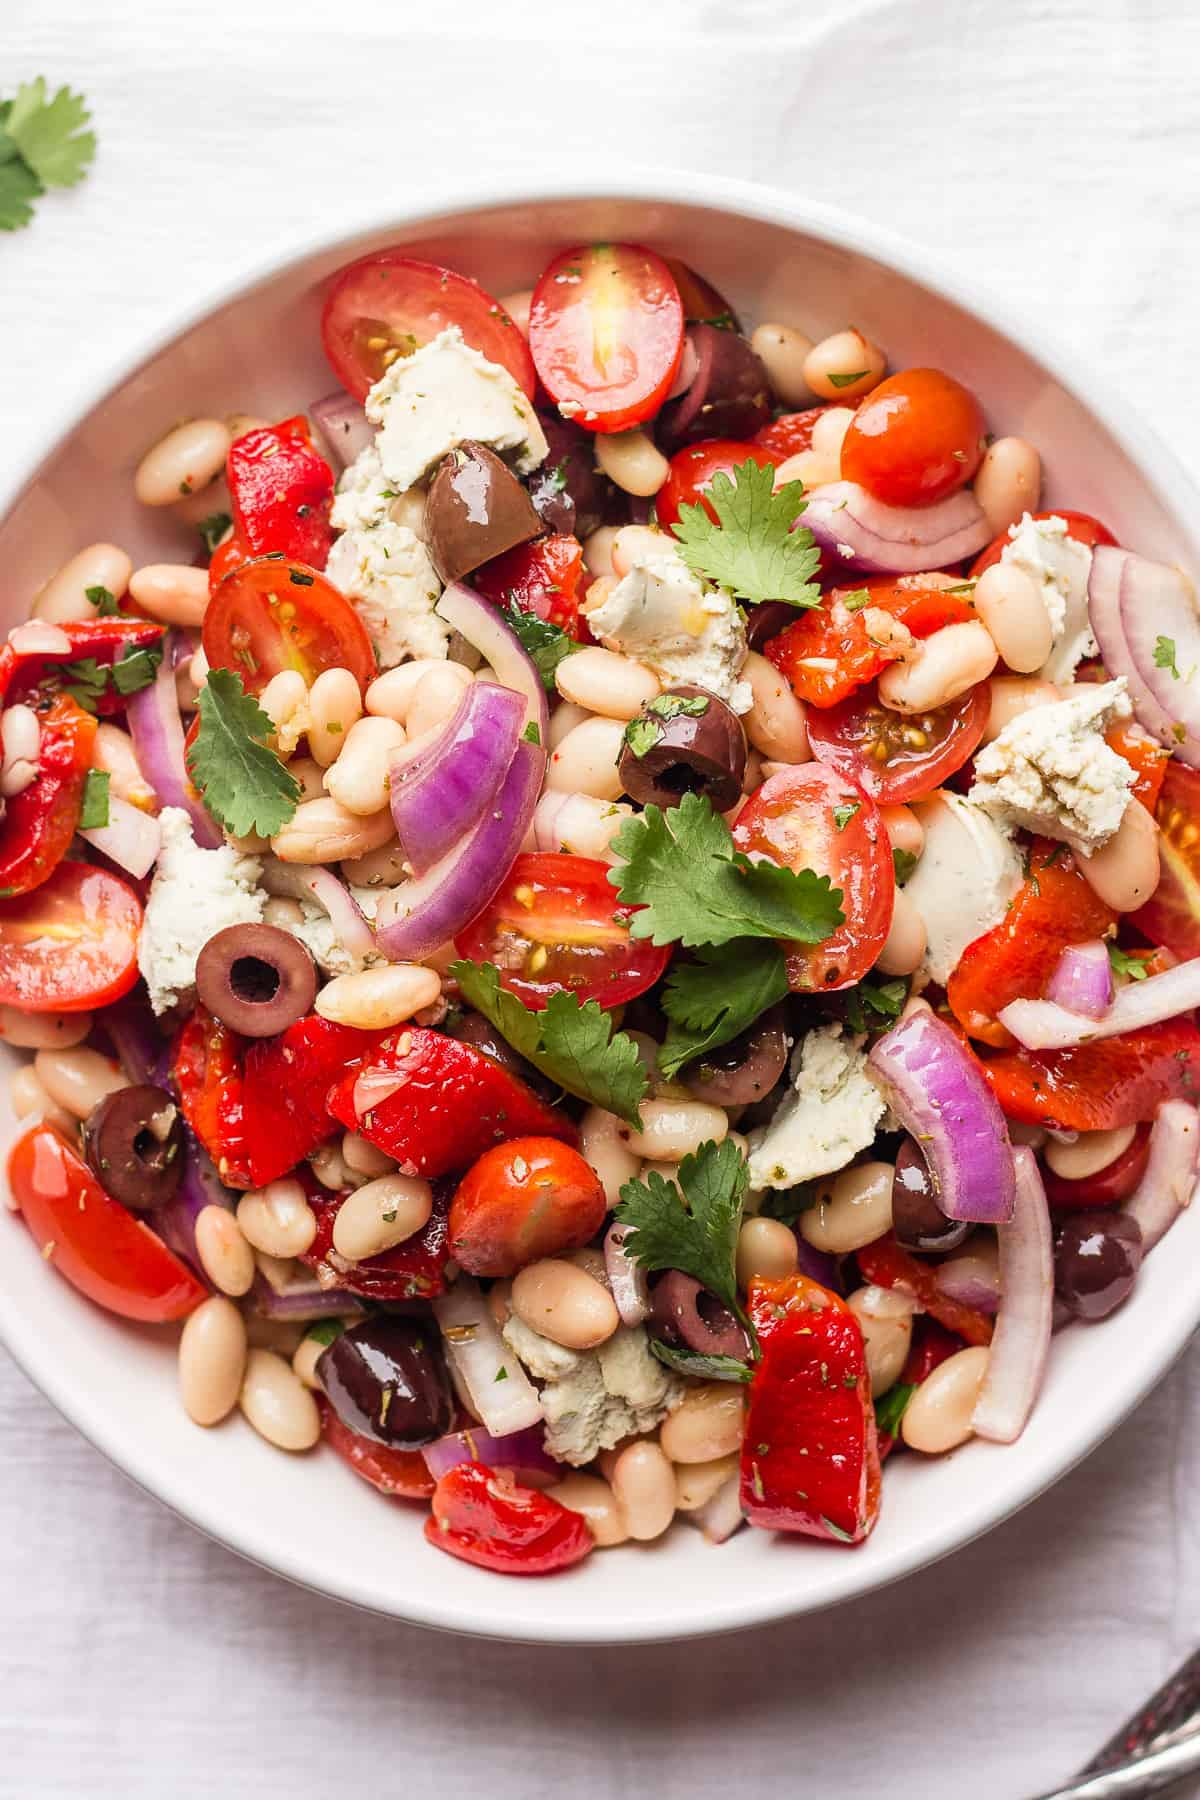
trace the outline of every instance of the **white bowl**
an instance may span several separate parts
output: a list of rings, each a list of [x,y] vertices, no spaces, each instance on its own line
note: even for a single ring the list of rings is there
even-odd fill
[[[125,544],[142,561],[180,549],[180,531],[134,502],[129,475],[149,442],[177,417],[240,410],[283,417],[334,388],[317,330],[323,280],[351,257],[391,242],[475,276],[496,294],[529,285],[552,251],[572,242],[629,237],[686,259],[712,281],[749,320],[792,319],[816,338],[851,321],[886,348],[893,367],[929,362],[950,370],[978,392],[993,430],[1028,435],[1044,457],[1048,501],[1097,513],[1130,547],[1198,568],[1197,490],[1146,428],[1026,326],[1018,329],[920,252],[866,225],[765,189],[689,175],[669,179],[678,198],[661,198],[662,175],[598,194],[578,184],[536,194],[485,191],[278,257],[184,317],[55,423],[43,457],[22,480],[0,530],[9,626],[37,587],[74,550],[101,537]],[[1047,1384],[1029,1428],[1015,1447],[974,1443],[938,1462],[906,1456],[887,1468],[881,1522],[867,1545],[851,1550],[747,1530],[717,1549],[680,1524],[661,1545],[597,1554],[566,1576],[528,1582],[482,1573],[425,1545],[422,1508],[384,1501],[328,1453],[295,1460],[267,1446],[238,1417],[209,1433],[190,1425],[177,1401],[172,1335],[128,1326],[88,1304],[48,1268],[17,1218],[0,1219],[0,1333],[15,1358],[49,1398],[100,1450],[177,1512],[232,1549],[300,1583],[358,1605],[415,1622],[490,1636],[595,1643],[688,1637],[825,1607],[908,1574],[989,1529],[1065,1473],[1112,1429],[1164,1373],[1200,1321],[1200,1287],[1179,1275],[1200,1257],[1200,1206],[1176,1224],[1169,1246],[1150,1257],[1131,1302],[1102,1326],[1073,1328],[1055,1343]],[[64,1545],[84,1521],[63,1516]]]

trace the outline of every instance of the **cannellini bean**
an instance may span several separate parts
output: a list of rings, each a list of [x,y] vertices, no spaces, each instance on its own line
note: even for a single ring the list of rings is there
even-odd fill
[[[612,1462],[610,1480],[613,1495],[627,1526],[628,1535],[638,1541],[650,1541],[662,1535],[673,1519],[675,1508],[675,1479],[672,1465],[660,1446],[649,1440],[638,1440],[624,1447]]]
[[[516,291],[498,298],[498,305],[511,319],[524,336],[528,337],[530,313],[533,296],[533,288]]]
[[[346,880],[354,885],[369,888],[395,886],[407,878],[411,871],[403,850],[397,841],[393,840],[375,850],[356,858],[345,859],[341,865],[341,873]]]
[[[986,450],[974,478],[973,491],[995,537],[1018,522],[1026,511],[1037,511],[1041,487],[1041,464],[1037,449],[1020,437],[1003,437],[995,440]]]
[[[258,696],[258,703],[274,724],[278,752],[286,758],[293,752],[300,736],[304,735],[308,727],[308,684],[299,670],[281,670],[273,676]]]
[[[647,1159],[677,1162],[697,1151],[702,1143],[708,1140],[718,1143],[724,1140],[729,1130],[728,1116],[723,1108],[697,1101],[668,1099],[651,1099],[641,1105],[642,1131],[634,1131],[625,1126],[626,1142],[632,1151]]]
[[[511,1316],[511,1281],[506,1278],[494,1281],[485,1298],[488,1310],[498,1327],[502,1329]]]
[[[1014,676],[993,676],[989,682],[989,715],[983,738],[983,743],[990,743],[1019,715],[1040,705],[1053,703],[1061,698],[1058,687],[1049,682]]]
[[[149,813],[158,812],[158,802],[156,794],[141,772],[131,738],[128,733],[108,721],[100,721],[93,744],[92,766],[110,773],[110,793]]]
[[[840,478],[840,462],[833,456],[822,453],[811,447],[793,454],[776,467],[773,478],[773,487],[776,492],[789,483],[798,480],[808,489],[834,482]]]
[[[878,956],[877,967],[888,976],[906,976],[914,973],[921,963],[927,946],[927,935],[925,923],[915,904],[901,887],[895,891],[892,919],[887,938]]]
[[[294,929],[304,924],[304,913],[300,903],[287,897],[271,896],[265,903],[263,911],[263,922],[284,929]]]
[[[634,719],[644,706],[661,692],[661,682],[651,670],[634,659],[592,645],[565,657],[556,670],[556,687],[564,698],[591,713],[622,721]]]
[[[901,1437],[910,1448],[928,1454],[940,1454],[957,1447],[973,1435],[972,1417],[987,1370],[990,1353],[985,1346],[966,1348],[947,1358],[921,1383],[909,1402],[901,1422]]]
[[[848,328],[822,340],[814,346],[805,359],[803,367],[804,379],[812,393],[822,399],[841,402],[862,397],[881,382],[886,369],[886,358],[882,350],[856,329]]]
[[[739,1472],[740,1457],[736,1452],[710,1461],[678,1465],[675,1470],[677,1510],[683,1512],[695,1511],[707,1504],[724,1485]]]
[[[1133,1124],[1112,1129],[1080,1132],[1071,1143],[1052,1138],[1048,1140],[1043,1151],[1044,1160],[1052,1171],[1064,1179],[1077,1180],[1094,1176],[1123,1154],[1134,1140],[1137,1128]]]
[[[584,539],[582,544],[584,565],[594,580],[615,574],[612,552],[619,527],[603,526]]]
[[[392,762],[404,748],[406,741],[405,729],[391,718],[367,716],[358,720],[346,736],[343,749],[325,774],[325,787],[335,801],[357,816],[370,816],[388,805]]]
[[[594,441],[597,464],[615,485],[631,495],[647,498],[657,493],[666,480],[670,470],[669,462],[656,447],[651,437],[645,430],[639,428],[623,432],[597,435]]]
[[[584,707],[569,701],[560,701],[551,714],[547,738],[547,748],[553,751],[576,726],[585,722],[591,715]]]
[[[137,499],[144,505],[158,507],[171,504],[208,486],[224,469],[231,439],[227,425],[218,419],[200,418],[176,427],[150,449],[142,459],[134,473],[134,489]]]
[[[340,1147],[330,1144],[319,1147],[309,1158],[310,1166],[317,1179],[325,1188],[336,1191],[354,1184],[351,1172],[344,1161]]]
[[[891,1228],[893,1165],[877,1161],[869,1161],[843,1171],[820,1190],[816,1204],[800,1215],[798,1226],[801,1236],[814,1247],[831,1254],[845,1254],[871,1243]]]
[[[90,545],[78,552],[38,591],[32,602],[31,617],[55,624],[98,617],[97,607],[86,597],[88,589],[105,588],[118,600],[127,592],[133,565],[126,552],[114,545],[102,542]]]
[[[617,1116],[597,1106],[591,1106],[586,1110],[580,1123],[580,1153],[602,1182],[609,1208],[615,1206],[619,1200],[621,1186],[638,1175],[642,1158],[629,1147],[627,1140],[628,1129]]]
[[[628,574],[635,563],[651,555],[659,554],[673,547],[674,539],[653,527],[638,525],[627,525],[619,529],[613,542],[612,557],[614,573],[621,578]]]
[[[615,574],[597,577],[587,588],[582,604],[582,610],[585,617],[597,610],[605,603],[618,586],[620,578]]]
[[[755,1276],[778,1281],[796,1272],[798,1265],[798,1247],[794,1232],[780,1221],[768,1218],[752,1217],[744,1220],[739,1231],[736,1254],[736,1273],[739,1286],[744,1289]]]
[[[78,1119],[85,1119],[99,1102],[109,1095],[128,1086],[129,1082],[116,1062],[94,1050],[78,1047],[65,1049],[42,1049],[37,1052],[34,1065],[38,1077],[51,1099]]]
[[[307,1390],[315,1392],[323,1392],[323,1386],[317,1374],[316,1365],[327,1346],[320,1339],[306,1335],[296,1349],[292,1357],[292,1370]]]
[[[207,519],[218,513],[230,514],[231,503],[227,482],[223,476],[219,476],[204,488],[192,494],[180,496],[171,507],[172,516],[186,526],[198,527]],[[232,522],[214,541],[213,549],[229,541],[233,534]]]
[[[395,1161],[377,1146],[356,1132],[348,1131],[342,1136],[341,1153],[345,1166],[354,1172],[367,1178],[377,1177],[394,1171],[396,1167]]]
[[[31,707],[23,704],[15,704],[5,708],[0,717],[0,745],[4,770],[7,771],[20,762],[36,764],[39,755],[41,732],[37,715]]]
[[[878,697],[886,707],[909,715],[935,710],[990,676],[999,658],[996,646],[985,626],[976,620],[944,626],[920,642],[918,655],[913,661],[893,663],[879,677]]]
[[[248,1351],[246,1328],[242,1315],[228,1298],[216,1294],[203,1302],[185,1320],[179,1346],[178,1369],[181,1398],[187,1415],[199,1426],[213,1426],[222,1420],[237,1406],[245,1371]]]
[[[410,741],[414,741],[446,724],[457,711],[472,680],[472,673],[459,664],[444,662],[436,664],[424,674],[408,704],[404,724]]]
[[[690,1387],[680,1405],[669,1414],[660,1427],[659,1438],[664,1454],[677,1464],[707,1463],[735,1452],[740,1448],[744,1427],[744,1402],[740,1383],[710,1382]]]
[[[778,670],[760,654],[750,651],[741,670],[741,676],[750,686],[753,702],[750,712],[744,716],[743,721],[749,741],[763,756],[782,763],[795,764],[811,760],[804,708]]]
[[[812,392],[805,376],[805,364],[814,347],[813,340],[794,328],[783,324],[768,322],[757,326],[751,337],[751,346],[763,362],[772,392],[784,406],[799,407],[812,400]]]
[[[17,1047],[33,1049],[70,1049],[80,1044],[89,1036],[94,1016],[88,1012],[62,1014],[46,1012],[28,1013],[15,1006],[0,1005],[0,1039]]]
[[[596,717],[588,719],[571,730],[551,753],[547,777],[547,787],[573,793],[582,792],[599,800],[616,801],[623,791],[617,766],[622,744],[624,728],[620,720]]]
[[[881,816],[892,847],[919,858],[923,850],[925,837],[924,828],[914,812],[906,805],[881,806]]]
[[[245,1316],[249,1348],[273,1352],[289,1361],[303,1340],[305,1333],[305,1324],[289,1320],[265,1317],[254,1311]]]
[[[292,1178],[283,1178],[272,1182],[262,1189],[244,1193],[238,1203],[236,1213],[238,1227],[251,1246],[272,1256],[287,1259],[301,1256],[311,1245],[316,1234],[316,1217],[308,1205],[301,1185]]]
[[[32,1063],[25,1063],[14,1072],[9,1081],[9,1096],[13,1112],[18,1119],[27,1119],[31,1122],[41,1118],[57,1125],[69,1134],[74,1133],[77,1121],[71,1114],[53,1100],[40,1080]],[[4,1190],[11,1206],[11,1190],[6,1186]]]
[[[573,854],[611,862],[615,859],[610,852],[611,841],[627,820],[635,815],[635,809],[626,803],[597,800],[586,794],[570,795],[560,801],[556,792],[554,798],[553,827],[554,847]]]
[[[1117,912],[1132,911],[1146,903],[1157,889],[1161,873],[1158,827],[1150,813],[1137,801],[1130,799],[1117,831],[1109,842],[1089,855],[1081,855],[1076,858],[1078,868],[1099,898]]]
[[[196,628],[202,625],[209,596],[208,571],[187,565],[161,563],[146,565],[134,571],[129,580],[129,594],[139,607],[152,618],[169,625]]]
[[[985,570],[976,581],[973,597],[976,613],[989,632],[1003,661],[1018,674],[1030,674],[1045,663],[1053,647],[1054,633],[1050,615],[1037,584],[1025,570],[1013,564],[999,561]]]
[[[320,864],[360,857],[371,851],[380,849],[394,837],[394,823],[387,807],[368,817],[349,812],[330,795],[326,798],[301,803],[289,822],[271,842],[272,851],[281,861],[308,864]]]
[[[259,1434],[276,1447],[295,1452],[306,1450],[316,1444],[320,1435],[320,1416],[313,1396],[282,1357],[269,1350],[252,1349],[248,1355],[239,1398],[240,1407],[247,1420]]]
[[[310,756],[292,758],[288,765],[289,773],[299,782],[301,789],[301,801],[322,798],[325,792],[324,772],[319,764]]]
[[[351,728],[362,715],[363,703],[358,681],[350,671],[342,668],[330,668],[322,671],[313,683],[308,696],[310,727],[307,735],[310,755],[323,769],[336,761]]]
[[[196,1219],[195,1234],[197,1252],[203,1271],[213,1285],[223,1293],[236,1298],[248,1292],[254,1281],[255,1265],[253,1253],[233,1214],[224,1207],[212,1204],[202,1208]]]
[[[338,1023],[366,1030],[382,1029],[405,1022],[437,1000],[441,991],[440,977],[433,971],[416,964],[398,963],[336,977],[327,983],[316,996],[315,1009],[321,1016]]]
[[[573,1472],[549,1488],[548,1495],[570,1510],[581,1515],[598,1547],[609,1547],[626,1542],[629,1535],[621,1510],[608,1483],[597,1476]]]
[[[333,1248],[350,1261],[359,1261],[381,1253],[412,1236],[427,1224],[432,1212],[432,1189],[428,1181],[393,1173],[367,1182],[344,1200],[333,1224]]]
[[[564,1347],[577,1350],[591,1349],[611,1338],[621,1321],[611,1294],[585,1269],[563,1258],[544,1258],[521,1269],[512,1280],[511,1308],[528,1327]]]
[[[0,774],[0,797],[13,798],[25,791],[38,777],[38,763],[19,758],[7,765]]]
[[[846,1301],[858,1320],[862,1331],[868,1373],[870,1377],[872,1396],[877,1397],[888,1390],[899,1378],[908,1356],[913,1334],[913,1308],[906,1298],[879,1287],[870,1286],[857,1289]]]
[[[815,420],[812,432],[812,447],[820,455],[832,459],[840,474],[840,460],[843,441],[855,414],[855,408],[843,406],[830,406]]]

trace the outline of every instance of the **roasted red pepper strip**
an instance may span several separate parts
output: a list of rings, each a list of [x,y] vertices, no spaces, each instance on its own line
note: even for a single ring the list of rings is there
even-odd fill
[[[255,1042],[247,1048],[244,1064],[244,1133],[250,1177],[257,1188],[289,1172],[341,1127],[329,1109],[330,1092],[349,1070],[356,1068],[386,1033],[362,1031],[313,1015],[300,1019],[276,1037]]]
[[[278,554],[323,571],[335,535],[329,522],[335,480],[327,461],[313,448],[307,419],[297,415],[278,424],[251,430],[233,441],[227,458],[227,473],[237,539],[254,555]]]
[[[890,1232],[856,1252],[860,1272],[866,1282],[889,1288],[898,1288],[912,1296],[923,1310],[972,1345],[990,1345],[993,1333],[993,1321],[987,1314],[949,1298],[936,1284],[933,1266],[918,1259],[898,1244]]]
[[[389,1034],[358,1072],[349,1072],[330,1097],[333,1116],[394,1157],[404,1173],[433,1177],[465,1169],[493,1145],[521,1136],[552,1136],[574,1144],[578,1133],[565,1115],[543,1104],[524,1083],[469,1046],[429,1029],[404,1027]],[[355,1090],[361,1081],[360,1099],[368,1095],[361,1116],[356,1106]]]
[[[347,1195],[312,1190],[317,1184],[305,1182],[309,1203],[318,1224],[313,1242],[301,1260],[319,1271],[324,1264],[331,1284],[376,1302],[393,1302],[435,1298],[446,1290],[445,1268],[449,1260],[448,1226],[450,1188],[435,1189],[432,1214],[423,1229],[394,1248],[358,1263],[349,1263],[332,1251],[333,1223]]]
[[[77,828],[83,789],[91,762],[97,720],[61,694],[39,711],[40,739],[37,776],[27,788],[7,801],[0,833],[0,896],[9,898],[32,891],[46,881],[65,856]]]
[[[580,620],[578,591],[583,569],[582,547],[578,539],[569,535],[550,535],[507,551],[475,572],[472,583],[491,601],[502,608],[514,603],[518,608],[557,625],[574,637],[589,637]]]
[[[594,1540],[582,1515],[571,1511],[549,1495],[514,1483],[511,1477],[478,1463],[463,1463],[438,1480],[433,1497],[431,1518],[426,1522],[425,1535],[431,1544],[469,1563],[501,1573],[520,1575],[542,1575],[556,1572],[583,1560],[594,1547]]]
[[[1034,1052],[1022,1049],[989,1058],[980,1065],[1004,1113],[1015,1121],[1064,1130],[1106,1130],[1153,1119],[1161,1103],[1170,1098],[1200,1101],[1200,1034],[1190,1014],[1102,1041],[1061,1050]]]
[[[355,1473],[378,1491],[389,1497],[424,1500],[433,1495],[435,1483],[420,1451],[400,1451],[372,1441],[350,1430],[324,1398],[318,1400],[324,1438],[330,1446]]]
[[[899,1379],[900,1384],[918,1386],[944,1361],[965,1347],[964,1339],[929,1315],[923,1315],[914,1319],[913,1335],[909,1353]]]
[[[63,632],[69,644],[68,652],[51,654],[43,650],[24,650],[7,640],[0,648],[0,702],[8,705],[25,698],[49,674],[60,671],[66,663],[94,659],[99,665],[110,665],[137,650],[156,647],[164,636],[164,626],[141,618],[110,617],[68,622],[51,628]],[[106,715],[123,709],[127,699],[109,684],[96,701],[97,711]]]
[[[186,1120],[214,1162],[224,1184],[246,1190],[256,1185],[250,1172],[244,1113],[243,1041],[199,1005],[178,1034],[173,1054],[171,1073]]]
[[[875,1418],[861,1327],[843,1299],[801,1274],[779,1281],[751,1280],[746,1307],[758,1335],[762,1358],[750,1387],[741,1461],[742,1508],[753,1525],[841,1542],[860,1542],[872,1531],[879,1511],[880,1471]]]

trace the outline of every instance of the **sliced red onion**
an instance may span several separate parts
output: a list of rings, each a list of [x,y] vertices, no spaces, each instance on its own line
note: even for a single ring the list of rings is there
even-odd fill
[[[420,961],[449,940],[487,905],[507,874],[529,830],[545,770],[546,752],[529,742],[520,741],[499,792],[475,827],[449,854],[423,874],[387,893],[380,905],[376,923],[376,947],[392,961]]]
[[[537,727],[537,744],[546,745],[549,716],[546,692],[536,667],[511,628],[496,608],[474,590],[462,583],[452,583],[443,592],[434,610],[481,654],[500,684],[522,694],[527,702],[523,729],[531,724]]]
[[[105,1008],[103,1015],[104,1028],[120,1063],[132,1085],[159,1084],[159,1065],[164,1053],[163,1039],[147,1001],[144,990],[139,987],[121,999]]]
[[[503,1438],[538,1424],[543,1416],[540,1399],[515,1355],[504,1342],[476,1281],[462,1275],[445,1294],[433,1301],[433,1311],[443,1337],[446,1354],[466,1392],[471,1408],[494,1438]]]
[[[443,859],[477,822],[496,797],[513,759],[526,712],[522,695],[508,687],[488,682],[471,682],[448,725],[406,759],[403,752],[392,762],[390,773],[390,806],[400,843],[413,870],[419,876]]]
[[[916,1010],[880,1038],[869,1053],[869,1066],[902,1127],[915,1139],[925,1156],[940,1208],[949,1218],[987,1224],[1004,1223],[1012,1217],[1014,1189],[1013,1154],[1002,1113],[975,1060],[954,1032],[929,1010]]]
[[[298,899],[309,899],[322,907],[329,916],[338,942],[353,956],[361,959],[376,950],[372,926],[343,882],[326,867],[283,863],[274,858],[264,858],[261,881],[264,888],[271,894]]]
[[[996,1017],[1024,1047],[1033,1050],[1064,1048],[1097,1041],[1166,1021],[1200,1006],[1200,958],[1194,958],[1146,979],[1118,988],[1109,1011],[1100,1019],[1085,1018],[1047,1000],[1014,1000],[1000,1010]]]
[[[161,844],[161,828],[157,817],[146,813],[118,796],[109,793],[109,819],[107,825],[80,830],[79,836],[138,880],[148,873],[156,861]]]
[[[745,1522],[740,1497],[740,1475],[735,1473],[728,1478],[708,1501],[699,1508],[677,1515],[685,1522],[701,1530],[710,1543],[718,1544],[727,1541]]]
[[[311,404],[308,414],[321,431],[330,453],[330,459],[336,470],[342,471],[373,441],[374,431],[365,414],[362,404],[342,390]]]
[[[195,843],[202,848],[218,848],[224,840],[188,780],[184,762],[184,735],[173,673],[169,637],[154,682],[136,692],[128,702],[127,717],[138,765],[161,805],[181,807],[191,815]]]
[[[840,481],[813,489],[796,524],[809,529],[818,543],[848,569],[868,573],[917,573],[941,569],[976,554],[991,540],[991,528],[974,494],[965,489],[942,501],[920,508],[893,507],[876,499],[855,483]]]
[[[1200,1156],[1200,1121],[1193,1106],[1181,1100],[1170,1100],[1160,1107],[1151,1129],[1149,1158],[1142,1180],[1124,1208],[1141,1226],[1144,1256],[1158,1243],[1192,1199]]]
[[[1108,674],[1125,677],[1135,714],[1144,728],[1191,766],[1200,766],[1200,704],[1192,677],[1200,660],[1200,633],[1192,588],[1180,571],[1115,546],[1098,546],[1093,552],[1088,589],[1088,616]],[[1182,671],[1177,681],[1169,669],[1159,669],[1154,662],[1155,640],[1176,631],[1174,665]]]
[[[1017,1440],[1026,1425],[1042,1383],[1050,1348],[1054,1301],[1053,1241],[1048,1205],[1035,1156],[1026,1148],[1014,1151],[1015,1199],[1011,1221],[998,1226],[1000,1286],[1000,1302],[986,1373],[971,1421],[978,1436],[1005,1444]]]
[[[1100,939],[1064,949],[1047,987],[1045,997],[1056,1005],[1094,1020],[1103,1018],[1112,1004],[1114,990],[1111,965],[1106,944]]]
[[[544,1448],[544,1428],[540,1423],[502,1437],[496,1437],[478,1426],[445,1436],[424,1447],[421,1452],[429,1470],[436,1480],[464,1462],[478,1462],[492,1468],[511,1470],[520,1483],[537,1488],[546,1488],[562,1478],[563,1467]]]
[[[177,1191],[152,1214],[153,1228],[166,1244],[201,1274],[205,1272],[196,1247],[195,1221],[205,1206],[214,1205],[232,1211],[238,1197],[221,1182],[213,1163],[189,1127],[185,1123],[186,1158],[183,1176]]]
[[[980,1244],[946,1260],[935,1270],[935,1284],[946,1296],[964,1305],[989,1314],[996,1313],[1000,1300],[1000,1273],[997,1247]]]
[[[630,1327],[639,1325],[650,1315],[650,1304],[647,1273],[641,1264],[627,1254],[624,1247],[630,1228],[614,1221],[609,1227],[603,1245],[608,1283],[622,1323]]]
[[[263,1317],[301,1322],[334,1317],[358,1318],[364,1316],[366,1309],[355,1295],[346,1290],[322,1286],[314,1272],[305,1271],[304,1277],[290,1281],[283,1287],[276,1286],[260,1269],[256,1273],[252,1294],[256,1312]]]

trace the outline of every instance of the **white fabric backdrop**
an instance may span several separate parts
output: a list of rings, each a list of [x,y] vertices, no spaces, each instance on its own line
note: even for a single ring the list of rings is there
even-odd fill
[[[0,92],[37,73],[81,87],[93,102],[102,150],[90,179],[76,193],[43,201],[33,229],[0,242],[0,392],[9,445],[18,446],[42,407],[223,268],[292,233],[419,193],[425,172],[552,168],[560,158],[605,154],[773,180],[849,206],[927,241],[1056,326],[1128,388],[1193,464],[1195,304],[1200,206],[1200,14],[1192,0],[756,0],[457,1],[439,30],[412,0],[358,0],[353,8],[251,0],[0,0]],[[1200,1575],[1196,1494],[1200,1351],[1194,1351],[1132,1422],[1050,1496],[951,1562],[838,1614],[708,1644],[589,1653],[470,1644],[365,1618],[272,1580],[200,1538],[111,1470],[0,1357],[0,1792],[5,1796],[287,1796],[372,1783],[419,1800],[483,1784],[501,1800],[619,1796],[644,1783],[665,1800],[757,1791],[1020,1800],[1074,1769],[1196,1641]]]

